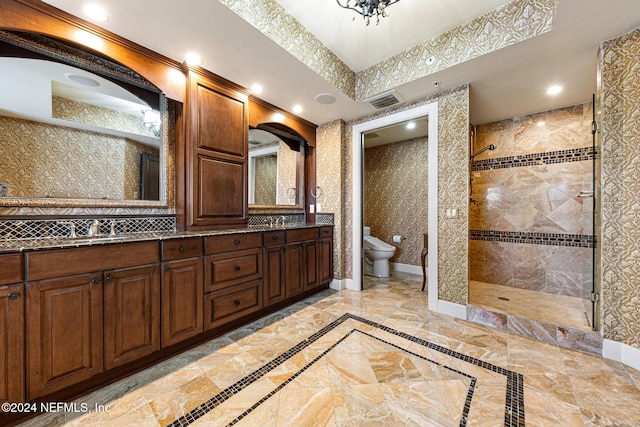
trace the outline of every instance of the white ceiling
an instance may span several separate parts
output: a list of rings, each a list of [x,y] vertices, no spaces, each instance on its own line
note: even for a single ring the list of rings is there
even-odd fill
[[[626,33],[640,26],[640,9],[638,0],[559,0],[557,19],[551,32],[403,85],[396,89],[406,101],[468,83],[471,88],[471,122],[479,124],[515,116],[589,101],[596,88],[596,53],[600,42]],[[199,1],[195,0],[93,0],[103,3],[110,16],[109,22],[99,25],[128,39],[181,62],[188,51],[197,51],[203,58],[203,67],[245,87],[259,81],[264,88],[261,98],[286,110],[299,103],[305,110],[299,116],[318,124],[341,118],[347,120],[371,113],[376,110],[367,103],[353,101],[238,16],[216,0]],[[406,49],[420,39],[456,26],[472,17],[505,2],[496,0],[402,0],[389,8],[390,16],[377,26],[374,21],[368,28],[361,19],[352,20],[354,12],[342,9],[332,0],[277,0],[308,26],[320,39],[355,70]],[[47,0],[46,2],[85,19],[82,10],[83,2],[76,0]],[[337,101],[329,106],[315,102],[316,94],[329,92],[337,96]],[[561,95],[552,98],[544,94],[550,84],[562,84],[565,88]],[[432,84],[435,80],[442,83],[436,90]]]
[[[405,141],[428,136],[428,117],[415,119],[406,121],[382,128],[369,131],[364,134],[364,149]],[[408,126],[410,122],[414,126],[410,129]]]

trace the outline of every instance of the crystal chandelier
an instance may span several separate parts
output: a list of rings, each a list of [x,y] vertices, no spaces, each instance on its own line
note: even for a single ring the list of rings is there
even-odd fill
[[[380,17],[388,17],[387,7],[399,1],[400,0],[354,0],[352,5],[352,0],[336,0],[339,6],[346,9],[350,9],[362,15],[366,22],[366,25],[369,25],[371,17],[375,16],[377,21],[375,25],[378,25],[380,21]]]

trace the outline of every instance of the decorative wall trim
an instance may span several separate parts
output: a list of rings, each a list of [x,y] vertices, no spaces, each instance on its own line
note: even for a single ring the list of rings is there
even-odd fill
[[[564,246],[588,248],[594,248],[596,244],[595,236],[591,235],[533,232],[519,232],[486,230],[470,230],[470,240],[493,241],[511,243],[519,243],[543,245],[556,246]]]
[[[472,164],[472,171],[477,171],[539,165],[593,160],[597,154],[592,147],[584,147],[575,149],[561,150],[544,153],[537,153],[490,159],[473,161]]]
[[[602,350],[602,356],[608,359],[620,362],[635,369],[640,370],[640,349],[631,346],[620,342],[604,339]]]
[[[347,284],[345,279],[333,279],[330,283],[329,285],[330,289],[336,290],[340,291],[341,290],[347,289]]]
[[[333,225],[334,223],[334,214],[332,213],[316,213],[316,224]]]
[[[422,276],[422,267],[420,266],[413,265],[401,263],[395,263],[391,262],[390,265],[393,271],[401,272],[406,273],[418,275]],[[428,269],[426,269],[427,275],[428,273]]]
[[[277,219],[283,216],[285,224],[304,224],[306,221],[306,217],[304,213],[275,213],[271,214],[257,214],[249,215],[248,220],[248,226],[267,226],[274,223],[276,219]]]

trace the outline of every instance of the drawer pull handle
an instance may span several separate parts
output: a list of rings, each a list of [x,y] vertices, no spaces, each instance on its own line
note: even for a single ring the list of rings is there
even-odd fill
[[[20,298],[21,294],[18,292],[11,292],[13,293],[9,293],[7,297],[8,297],[9,300],[16,300]]]
[[[165,266],[164,269],[164,271],[169,271],[172,269],[168,266]]]
[[[184,246],[181,246],[179,250],[182,252],[186,252],[187,251],[187,247],[183,245]]]
[[[242,303],[240,301],[236,299],[236,300],[233,301],[234,305],[238,306]]]
[[[276,236],[272,236],[272,240],[278,240],[278,237]]]
[[[100,283],[101,281],[101,280],[97,278],[93,278],[95,279],[92,279],[90,283],[93,285],[96,285]]]
[[[241,268],[241,267],[236,265],[234,268],[235,271],[239,271]]]
[[[107,281],[114,281],[116,280],[115,276],[111,275],[108,275],[106,278]]]
[[[323,230],[324,234],[328,234],[328,230],[324,230],[324,232]]]
[[[238,245],[242,242],[239,240],[235,240],[235,244]]]

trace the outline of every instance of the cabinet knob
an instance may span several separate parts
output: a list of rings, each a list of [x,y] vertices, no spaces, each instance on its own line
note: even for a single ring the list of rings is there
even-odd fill
[[[324,234],[328,234],[329,233],[328,230],[324,230],[324,232],[323,230]]]
[[[233,301],[234,305],[238,306],[242,303],[240,301],[236,299],[236,300]]]
[[[164,271],[169,271],[172,269],[168,266],[165,266],[164,269]]]
[[[235,244],[238,245],[242,242],[239,240],[235,240]]]
[[[278,236],[274,236],[276,235],[272,236],[272,240],[275,240],[273,241],[278,240]]]
[[[184,246],[182,246],[178,249],[182,252],[186,252],[187,251],[187,247],[183,245]]]
[[[115,276],[111,275],[107,275],[106,280],[109,281],[114,281],[116,280]]]
[[[239,271],[241,268],[241,267],[236,265],[234,268],[235,271]]]
[[[90,285],[96,285],[100,283],[102,281],[98,278],[93,278],[95,279],[92,279],[90,283],[92,284]]]
[[[10,300],[16,300],[20,298],[21,296],[22,295],[18,292],[12,292],[7,295],[7,298]]]

